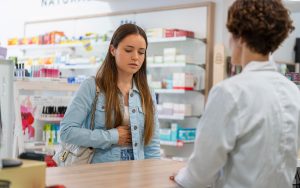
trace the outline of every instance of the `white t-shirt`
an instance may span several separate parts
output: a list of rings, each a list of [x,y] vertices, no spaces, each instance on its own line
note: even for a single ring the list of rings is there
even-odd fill
[[[130,126],[130,122],[129,111],[129,107],[124,105],[124,107],[123,120],[122,125]],[[121,151],[124,150],[132,149],[132,146],[131,145],[127,146],[121,147]]]
[[[129,115],[129,107],[128,106],[124,106],[124,110],[123,119],[122,125],[126,125],[130,126]]]
[[[296,170],[297,158],[297,142],[299,133],[300,117],[300,92],[296,85],[277,72],[275,64],[272,61],[268,62],[252,62],[248,64],[240,74],[224,81],[214,87],[210,92],[204,113],[198,126],[194,150],[185,168],[181,169],[175,179],[175,181],[184,187],[193,188],[205,188],[209,185],[214,184],[218,188],[285,188],[292,187],[292,185]]]

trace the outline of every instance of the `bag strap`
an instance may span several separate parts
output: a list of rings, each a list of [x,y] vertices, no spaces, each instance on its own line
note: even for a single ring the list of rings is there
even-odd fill
[[[99,93],[100,95],[100,90],[95,81],[96,87],[96,92],[95,97],[93,101],[92,108],[91,118],[90,129],[92,130],[94,129],[95,119],[95,113],[98,99]]]

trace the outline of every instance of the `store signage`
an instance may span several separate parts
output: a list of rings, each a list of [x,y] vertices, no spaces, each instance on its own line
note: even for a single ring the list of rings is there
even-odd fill
[[[91,1],[93,0],[41,0],[41,6],[44,7],[57,6],[64,5],[73,4],[85,2]]]

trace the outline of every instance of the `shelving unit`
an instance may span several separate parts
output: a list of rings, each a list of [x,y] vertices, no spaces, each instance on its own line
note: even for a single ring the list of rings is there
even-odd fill
[[[195,142],[193,141],[182,141],[178,140],[177,142],[165,141],[160,141],[160,143],[161,145],[170,146],[182,147],[187,144],[192,144]]]
[[[155,89],[155,92],[158,94],[183,94],[191,92],[198,92],[203,94],[204,92],[204,90],[188,90],[172,89]]]
[[[60,117],[40,117],[36,120],[40,121],[49,122],[59,122],[64,118]]]
[[[163,120],[161,119],[168,120],[184,120],[188,118],[199,118],[202,116],[183,116],[169,115],[158,115],[158,119],[159,119]]]
[[[34,151],[40,152],[53,153],[55,145],[50,146],[46,144],[42,144],[41,136],[41,132],[43,129],[42,125],[45,123],[54,122],[60,122],[62,119],[62,117],[42,117],[39,115],[35,119],[35,131],[36,133],[33,141],[25,142],[22,127],[22,121],[20,109],[21,109],[20,98],[22,95],[31,96],[35,96],[35,93],[38,93],[40,95],[45,95],[42,93],[48,93],[48,98],[46,94],[45,97],[49,100],[58,96],[68,97],[67,96],[71,97],[75,91],[77,91],[79,84],[70,84],[66,83],[66,80],[56,79],[48,79],[42,78],[44,79],[33,79],[15,80],[13,86],[14,84],[15,108],[16,120],[15,129],[15,133],[14,137],[15,141],[14,150],[13,156],[17,156],[21,153],[25,151],[31,151],[36,150]],[[54,95],[49,95],[49,92],[54,92]]]
[[[41,91],[65,91],[74,92],[78,89],[79,85],[80,84],[69,84],[66,82],[57,81],[53,79],[46,80],[45,78],[43,82],[41,79],[32,79],[30,80],[16,80],[15,82],[15,86],[19,89],[17,90],[22,90]]]
[[[102,65],[100,64],[85,64],[75,65],[77,64],[73,65],[69,65],[61,64],[63,65],[59,65],[59,69],[61,70],[72,69],[97,69]]]
[[[19,50],[24,52],[34,50],[53,51],[57,50],[58,51],[63,49],[67,49],[74,50],[78,48],[85,48],[85,44],[88,43],[93,47],[96,48],[104,48],[106,49],[109,45],[109,41],[93,41],[87,42],[89,41],[85,41],[83,42],[70,43],[56,44],[39,44],[19,45],[11,45],[6,48],[10,51],[14,50]],[[154,43],[161,43],[178,42],[182,42],[187,41],[185,42],[198,41],[199,43],[203,43],[203,45],[205,45],[206,39],[191,38],[185,37],[170,37],[166,38],[148,38],[148,40],[149,44]]]
[[[180,71],[194,72],[199,78],[197,88],[192,91],[172,89],[154,89],[159,96],[159,102],[173,102],[179,104],[192,104],[192,109],[194,113],[190,116],[169,116],[159,115],[160,124],[163,128],[168,124],[177,122],[187,128],[196,128],[203,109],[206,97],[212,85],[212,70],[214,26],[214,12],[215,4],[210,2],[208,3],[200,3],[181,5],[169,7],[154,8],[140,10],[136,10],[125,12],[129,15],[134,14],[136,23],[144,28],[173,28],[184,29],[194,31],[198,34],[195,38],[183,37],[161,38],[148,38],[149,46],[146,54],[151,56],[161,55],[163,48],[174,47],[185,50],[180,51],[180,55],[185,55],[188,57],[195,54],[198,58],[187,58],[193,61],[174,62],[152,63],[147,64],[149,72],[165,75],[172,71]],[[45,45],[36,45],[10,46],[8,50],[21,51],[23,57],[30,57],[39,58],[35,56],[40,52],[46,52],[41,56],[46,57],[54,53],[61,53],[70,54],[70,59],[76,57],[75,55],[86,53],[82,58],[87,58],[93,55],[97,60],[97,64],[83,64],[57,65],[61,71],[72,72],[84,71],[82,74],[92,75],[90,71],[95,71],[100,65],[99,60],[103,59],[102,55],[106,53],[109,43],[108,41],[90,41],[90,45],[93,47],[93,51],[86,51],[85,43]],[[41,93],[45,91],[58,92],[67,92],[72,93],[78,89],[79,84],[70,85],[66,83],[66,80],[62,81],[58,81],[52,80],[48,82],[44,80],[35,79],[31,80],[19,80],[14,83],[20,92],[35,91]],[[176,144],[169,142],[161,142],[162,148],[170,146],[185,146],[183,147],[169,147],[171,156],[186,157],[191,153],[193,146],[193,142],[176,142]],[[46,25],[49,23],[54,22],[59,25],[60,20],[43,20],[28,22],[25,23],[25,35],[31,36],[35,31],[36,24]],[[85,26],[90,27],[84,22],[92,19],[101,23],[104,14],[100,14],[87,18],[76,17],[76,28],[80,29],[82,22]],[[115,20],[124,18],[118,18],[127,16],[122,12],[113,12],[115,13],[104,15],[110,18],[114,24],[120,22]],[[152,23],[144,21],[149,18],[151,14],[165,18]],[[38,121],[43,122],[59,122],[61,118],[39,118]],[[91,31],[99,33],[103,33],[107,32],[95,25]],[[199,20],[191,23],[184,23],[191,18]],[[183,11],[187,14],[178,14]],[[85,27],[85,31],[91,29]],[[176,148],[174,151],[170,148]],[[73,33],[81,33],[77,31]],[[184,15],[188,17],[181,17]],[[62,19],[65,21],[69,19]]]
[[[163,68],[178,67],[194,66],[198,66],[204,68],[205,68],[205,64],[198,64],[189,62],[186,62],[182,63],[167,63],[153,64],[149,64],[147,65],[149,69],[150,68]]]

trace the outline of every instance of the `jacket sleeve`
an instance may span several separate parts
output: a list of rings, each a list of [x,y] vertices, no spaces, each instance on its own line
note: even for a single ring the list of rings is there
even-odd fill
[[[96,129],[92,130],[85,128],[82,126],[86,121],[87,118],[90,117],[91,110],[96,88],[94,79],[91,78],[84,81],[81,85],[79,89],[76,93],[72,101],[68,107],[64,117],[61,123],[61,127],[60,136],[62,142],[69,143],[81,146],[97,148],[105,149],[110,147],[114,144],[118,144],[118,133],[117,129],[104,130]]]
[[[175,177],[175,181],[183,187],[196,187],[205,188],[209,185],[211,185],[217,180],[219,172],[226,162],[228,153],[233,150],[237,138],[239,133],[237,104],[234,100],[231,94],[222,87],[218,85],[213,88],[209,95],[205,111],[201,119],[197,128],[197,134],[193,152],[188,161],[186,167],[182,168]]]
[[[159,159],[160,157],[160,148],[159,131],[159,123],[157,113],[156,104],[157,102],[156,97],[154,92],[152,92],[152,98],[154,106],[154,132],[153,137],[149,145],[145,146],[144,152],[145,158],[145,159],[149,159],[154,158]]]

